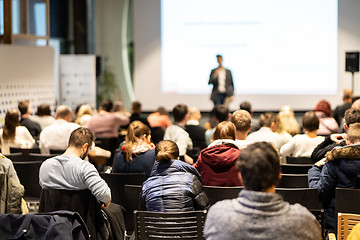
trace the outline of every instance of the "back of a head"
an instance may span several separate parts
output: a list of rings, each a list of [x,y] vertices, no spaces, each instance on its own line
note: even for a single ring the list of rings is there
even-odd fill
[[[133,114],[141,114],[142,110],[141,107],[141,103],[138,101],[134,101],[133,103],[132,101],[131,109]]]
[[[270,127],[273,122],[277,122],[277,114],[272,112],[267,112],[260,115],[259,123],[261,127]]]
[[[305,130],[309,132],[311,132],[319,129],[319,123],[320,125],[319,119],[313,111],[309,111],[304,114],[302,121],[302,125]]]
[[[84,115],[93,115],[92,107],[91,106],[87,104],[82,104],[84,105],[81,105],[78,111],[77,116],[78,118]]]
[[[116,112],[121,112],[126,110],[124,106],[123,102],[119,101],[115,101],[113,105],[114,105],[113,107],[113,111]]]
[[[81,148],[86,142],[91,147],[94,140],[94,136],[92,132],[87,128],[83,127],[79,127],[72,132],[69,138],[68,146],[70,147]]]
[[[160,115],[168,115],[168,111],[164,108],[166,107],[161,106],[159,108],[158,106],[157,113],[158,111]]]
[[[325,100],[322,100],[318,102],[314,109],[314,111],[319,111],[325,113],[325,114],[327,117],[331,117],[332,115],[332,113],[331,106],[329,102]]]
[[[28,111],[29,105],[29,101],[27,100],[23,100],[18,103],[18,108],[21,114],[22,115],[26,114]]]
[[[55,118],[58,119],[66,119],[69,114],[71,115],[72,111],[70,107],[65,105],[60,105],[57,109],[55,114]]]
[[[244,110],[250,113],[251,115],[252,113],[252,107],[250,102],[246,101],[245,101],[241,103],[240,104],[240,110]]]
[[[139,143],[143,137],[147,137],[146,138],[150,136],[151,132],[148,126],[147,126],[143,123],[139,121],[133,121],[129,126],[127,130],[127,134],[125,138],[125,142],[126,156],[127,161],[132,160],[133,148],[133,146]]]
[[[200,120],[201,116],[200,110],[198,108],[194,107],[189,107],[189,118],[191,119]]]
[[[245,110],[236,110],[232,115],[230,120],[235,126],[237,131],[242,132],[246,132],[250,129],[251,125],[251,116],[249,112]]]
[[[212,137],[213,140],[224,139],[228,139],[235,140],[236,138],[236,130],[235,126],[232,122],[228,121],[224,121],[220,123],[219,123],[216,127]]]
[[[353,91],[350,89],[344,89],[343,92],[343,101],[352,101],[353,95]]]
[[[46,103],[43,103],[38,106],[36,115],[41,116],[51,116],[51,112],[50,105]]]
[[[293,136],[299,133],[300,131],[300,127],[295,117],[294,111],[291,106],[286,105],[282,107],[278,115],[278,120],[277,132],[280,133],[284,131],[292,135]]]
[[[355,123],[350,125],[348,130],[347,133],[347,138],[350,142],[351,144],[355,144],[360,142],[360,123]]]
[[[279,156],[277,151],[271,143],[265,142],[257,142],[246,146],[248,147],[241,151],[239,158],[237,162],[237,167],[241,174],[245,189],[249,190],[258,191],[265,191],[270,188],[277,185],[279,181],[280,171],[280,161]]]
[[[224,105],[216,105],[213,110],[213,113],[216,118],[218,121],[219,122],[227,121],[229,117],[229,111],[228,107],[227,107]]]
[[[102,110],[109,112],[111,112],[113,108],[113,102],[110,100],[109,99],[105,99],[105,101],[104,99],[102,103],[101,107],[102,105]]]
[[[353,124],[355,123],[359,123],[360,121],[360,109],[354,107],[350,107],[345,113],[344,116],[346,125],[349,127]]]
[[[179,157],[179,149],[176,143],[172,141],[168,140],[163,140],[158,143],[155,148],[156,161],[169,161],[173,159],[178,159]]]
[[[176,105],[173,109],[173,112],[172,112],[175,122],[179,122],[183,121],[185,117],[188,112],[188,109],[186,105],[184,104],[180,104]]]
[[[19,118],[19,114],[18,110],[14,109],[9,109],[6,114],[5,116],[5,120],[3,128],[3,136],[2,134],[3,139],[12,139],[15,137],[15,133],[16,127],[20,125]]]

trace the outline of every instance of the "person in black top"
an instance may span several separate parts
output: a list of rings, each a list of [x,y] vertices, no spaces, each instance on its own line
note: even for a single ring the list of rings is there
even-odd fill
[[[36,122],[32,121],[29,117],[30,117],[30,112],[29,101],[27,100],[23,100],[18,103],[18,108],[21,114],[21,116],[20,125],[25,126],[29,131],[32,136],[32,137],[37,138],[39,137],[41,130],[41,129],[40,125]]]

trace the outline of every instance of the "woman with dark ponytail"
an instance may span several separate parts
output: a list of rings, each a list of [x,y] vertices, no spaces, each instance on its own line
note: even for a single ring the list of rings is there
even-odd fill
[[[134,121],[129,125],[127,134],[125,138],[125,144],[122,148],[120,152],[116,157],[113,171],[123,173],[131,173],[144,172],[148,178],[149,177],[155,158],[155,154],[154,145],[151,141],[151,134],[150,129],[146,125],[139,121]]]
[[[179,148],[173,141],[165,140],[158,143],[155,148],[156,161],[155,162],[150,176],[144,183],[142,187],[141,200],[141,209],[143,210],[159,212],[178,211],[189,211],[206,209],[209,205],[207,197],[202,188],[201,177],[197,170],[189,164],[179,160]]]

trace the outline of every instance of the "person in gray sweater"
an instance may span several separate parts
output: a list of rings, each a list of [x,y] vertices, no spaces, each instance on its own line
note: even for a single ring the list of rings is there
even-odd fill
[[[275,188],[281,178],[280,167],[280,161],[278,153],[274,147],[269,143],[265,142],[258,142],[250,145],[242,151],[238,160],[237,165],[240,172],[239,177],[243,180],[244,188],[236,199],[226,200],[221,201],[212,206],[207,215],[204,231],[205,239],[209,240],[228,239],[269,239],[286,240],[290,239],[313,240],[322,239],[321,232],[321,228],[315,217],[304,207],[298,204],[291,205],[283,200],[282,196],[274,192]]]

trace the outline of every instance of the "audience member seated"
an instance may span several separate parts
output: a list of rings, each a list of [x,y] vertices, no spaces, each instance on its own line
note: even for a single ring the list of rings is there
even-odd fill
[[[142,122],[149,127],[150,127],[150,125],[146,117],[142,116],[142,112],[141,103],[138,101],[134,101],[131,106],[131,109],[132,113],[130,117],[130,123],[134,121],[140,121]]]
[[[250,102],[246,101],[242,102],[241,101],[239,108],[240,106],[240,110],[244,110],[250,113],[250,114],[252,118],[251,124],[251,128],[250,133],[254,132],[260,129],[260,127],[258,119],[253,118],[253,110]]]
[[[268,112],[267,113],[261,114],[259,123],[261,127],[258,131],[251,133],[247,138],[247,140],[251,142],[255,142],[264,141],[272,143],[277,149],[280,149],[283,144],[285,144],[285,142],[283,138],[277,133],[276,133],[278,122],[278,118],[276,113]]]
[[[320,124],[318,132],[318,135],[329,135],[333,133],[339,133],[339,126],[336,121],[332,116],[332,112],[330,103],[329,102],[325,100],[320,100],[314,109],[315,113],[319,119],[320,120]]]
[[[350,89],[344,89],[343,92],[342,101],[343,99],[343,104],[340,105],[335,108],[333,113],[334,117],[334,118],[337,122],[340,127],[343,120],[346,109],[347,111],[350,107],[351,109],[352,103],[353,91]]]
[[[30,113],[31,115],[29,101],[25,100],[18,102],[18,108],[20,112],[21,116],[20,124],[21,126],[25,126],[29,131],[33,138],[38,138],[40,134],[41,130],[41,129],[40,125],[36,122],[30,119]]]
[[[56,119],[53,124],[43,129],[40,135],[39,142],[39,146],[42,154],[50,154],[50,149],[59,150],[64,150],[67,148],[70,135],[74,130],[80,127],[79,124],[71,123],[72,117],[72,111],[70,107],[62,105],[57,108],[55,115]]]
[[[282,157],[284,163],[287,156],[300,157],[310,157],[313,151],[325,138],[321,136],[317,136],[317,132],[319,127],[319,120],[314,112],[306,112],[302,120],[302,124],[305,134],[299,134],[293,137],[290,142],[287,143],[281,147],[280,152]]]
[[[19,118],[19,114],[18,110],[14,109],[9,109],[5,116],[5,120],[4,125],[2,129],[0,129],[0,133],[1,139],[0,137],[1,150],[2,154],[10,154],[10,147],[19,148],[23,148],[28,149],[33,147],[35,141],[26,127],[20,125]]]
[[[189,165],[179,160],[179,149],[175,143],[169,140],[165,140],[158,143],[155,148],[156,161],[155,162],[150,176],[143,184],[141,194],[141,209],[144,210],[157,212],[186,211],[202,210],[207,208],[209,204],[208,199],[202,188],[200,177],[200,175],[196,169]]]
[[[55,119],[51,114],[50,105],[46,103],[45,103],[38,105],[37,111],[35,116],[32,116],[29,118],[38,123],[39,123],[42,130],[46,127],[52,125],[55,120]]]
[[[99,109],[99,113],[94,115],[89,121],[87,127],[94,133],[95,137],[100,138],[117,138],[119,134],[119,127],[125,125],[129,124],[129,118],[125,116],[119,116],[111,112],[113,107],[113,104],[111,100],[103,100],[102,105]]]
[[[319,161],[320,160],[325,157],[325,154],[329,151],[330,151],[335,147],[341,147],[346,145],[345,138],[346,140],[346,134],[333,134],[325,137],[324,141],[317,146],[314,150],[311,155],[311,159],[315,162]],[[350,125],[354,123],[360,123],[360,109],[359,109],[352,107],[345,112],[345,120],[344,129],[347,131]]]
[[[123,103],[124,102],[118,101],[116,101],[114,102],[113,111],[116,115],[129,117],[130,119],[131,114],[128,112]]]
[[[97,230],[98,222],[103,218],[97,218],[96,212],[99,205],[103,208],[107,208],[111,201],[111,191],[106,182],[102,179],[94,166],[90,163],[84,160],[94,141],[94,135],[88,128],[80,127],[72,132],[69,139],[69,145],[64,154],[48,159],[42,163],[39,172],[39,183],[43,190],[40,202],[40,211],[56,211],[60,205],[62,210],[74,211],[76,208],[86,223],[90,231],[95,228]],[[81,205],[81,202],[74,201],[72,195],[77,195],[79,200],[81,200],[81,195],[80,190],[89,190],[100,204],[86,205]],[[72,191],[67,194],[62,194],[60,203],[58,197],[61,191]],[[96,226],[89,226],[89,218],[96,218],[91,223]],[[97,231],[91,236],[91,239],[96,239]]]
[[[149,123],[152,128],[159,127],[160,127],[164,130],[169,126],[172,124],[172,123],[168,115],[168,113],[164,107],[159,107],[156,112],[150,114],[147,119]]]
[[[18,177],[11,160],[6,158],[4,155],[0,154],[0,175],[6,174],[4,178],[0,177],[0,193],[1,197],[0,206],[0,213],[7,213],[22,214],[21,202],[22,204],[22,198],[24,194],[24,187],[21,185]]]
[[[211,129],[206,131],[205,134],[206,143],[208,146],[211,142],[211,139],[216,127],[220,122],[227,121],[230,117],[229,109],[224,105],[216,105],[212,110],[210,114],[210,117],[214,119],[210,119],[210,122],[215,121],[215,126]]]
[[[233,113],[231,118],[230,121],[235,125],[236,131],[236,143],[240,150],[241,149],[242,149],[251,143],[247,140],[246,139],[248,134],[251,129],[251,120],[252,122],[251,116],[249,112],[245,110],[238,110]]]
[[[327,153],[325,158],[317,162],[313,166],[308,172],[309,187],[318,189],[320,199],[323,201],[325,212],[325,227],[328,232],[335,232],[336,228],[335,203],[335,190],[337,187],[342,188],[359,188],[360,177],[359,173],[360,171],[360,123],[355,123],[350,125],[347,133],[346,146],[332,149],[334,150]]]
[[[146,125],[139,121],[134,121],[129,125],[126,137],[125,138],[125,143],[122,147],[120,153],[116,157],[113,172],[118,173],[145,173],[148,178],[151,172],[152,167],[154,163],[155,157],[155,146],[151,142],[151,134],[150,130]]]
[[[201,174],[202,180],[203,185],[210,186],[241,186],[242,184],[238,177],[238,172],[235,167],[236,161],[240,153],[235,140],[235,134],[236,130],[234,124],[228,121],[225,121],[218,124],[213,135],[213,142],[206,148],[202,150],[198,159],[194,166]]]
[[[186,162],[190,164],[194,163],[193,162],[193,159],[186,154],[187,150],[188,149],[192,149],[193,147],[193,143],[185,129],[185,125],[189,118],[188,109],[186,105],[182,104],[177,104],[173,109],[174,124],[168,127],[165,132],[164,136],[164,140],[170,140],[176,143],[179,149],[180,158]]]
[[[206,141],[205,138],[205,133],[206,129],[204,127],[200,126],[199,122],[201,118],[201,114],[199,110],[195,107],[190,107],[189,110],[189,119],[186,124],[185,127],[186,131],[188,132],[191,139],[193,143],[193,147],[195,148],[199,148],[201,150],[207,147]]]
[[[226,200],[221,201],[212,206],[208,212],[205,224],[204,231],[205,239],[209,240],[228,239],[269,239],[286,240],[290,239],[295,240],[320,240],[322,239],[320,226],[313,214],[309,212],[306,208],[298,204],[291,205],[283,200],[281,196],[274,191],[281,178],[279,157],[276,149],[270,144],[266,142],[259,142],[250,145],[241,152],[237,165],[242,180],[244,184],[244,188],[236,199]]]
[[[279,125],[277,131],[280,135],[284,135],[287,140],[290,141],[292,136],[296,136],[295,135],[300,133],[300,126],[295,117],[293,109],[290,106],[286,105],[281,108],[281,109],[278,115],[279,119]]]
[[[92,107],[90,105],[86,104],[82,104],[79,108],[79,109],[77,113],[77,117],[75,121],[75,123],[80,125],[81,126],[86,127],[90,119],[92,118],[93,114]]]

